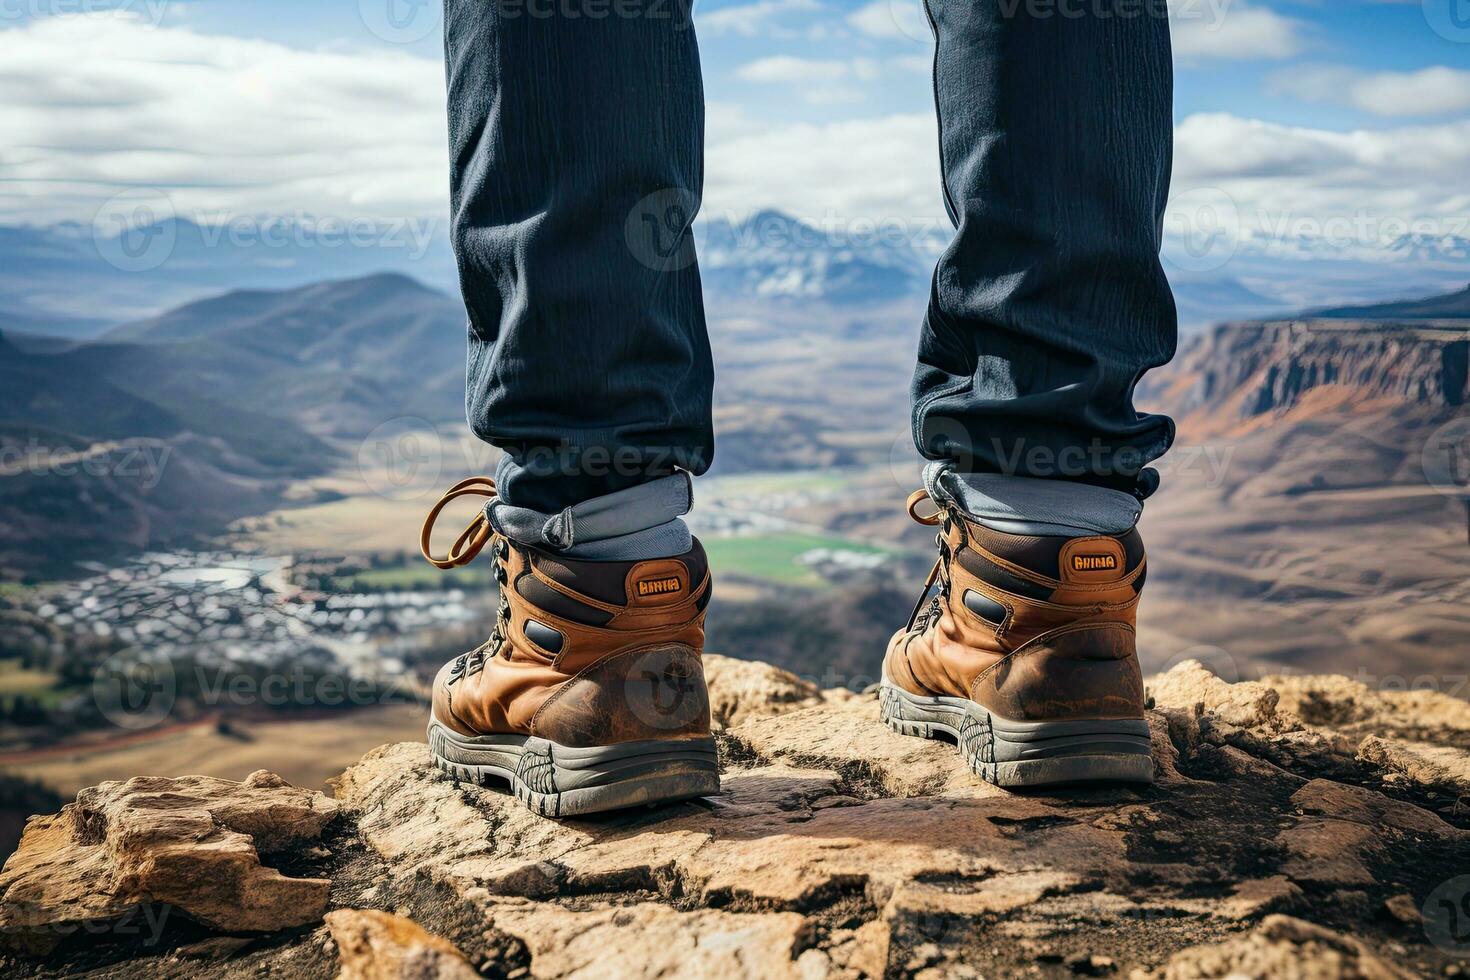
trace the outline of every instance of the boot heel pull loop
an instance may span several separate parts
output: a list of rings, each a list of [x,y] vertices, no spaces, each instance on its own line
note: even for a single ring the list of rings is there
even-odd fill
[[[944,515],[936,503],[936,510],[934,514],[921,516],[916,509],[926,500],[932,499],[926,489],[918,489],[908,497],[906,508],[909,515],[915,522],[925,526],[936,526],[941,523]]]
[[[449,503],[461,497],[474,496],[494,499],[497,495],[496,485],[492,479],[485,477],[475,477],[461,481],[445,492],[426,517],[421,533],[420,546],[423,557],[437,568],[445,570],[465,565],[472,561],[492,538],[494,532],[483,510],[459,535],[444,558],[436,558],[431,551],[431,536],[437,518]]]

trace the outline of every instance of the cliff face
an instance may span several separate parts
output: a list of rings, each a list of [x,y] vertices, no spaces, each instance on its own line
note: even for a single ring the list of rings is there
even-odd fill
[[[1185,348],[1171,365],[1148,376],[1140,389],[1140,399],[1176,414],[1182,429],[1194,435],[1229,435],[1250,431],[1262,423],[1301,408],[1303,415],[1342,409],[1406,405],[1429,410],[1453,409],[1466,404],[1470,374],[1470,321],[1399,323],[1326,319],[1227,324],[1216,327]]]
[[[875,697],[819,690],[775,669],[710,658],[725,771],[722,795],[702,802],[559,823],[535,816],[502,792],[456,783],[433,767],[423,744],[384,745],[339,777],[335,801],[284,786],[265,773],[244,782],[139,779],[89,790],[58,817],[37,819],[0,877],[0,935],[12,951],[0,964],[6,975],[459,977],[886,976],[1392,977],[1449,974],[1463,963],[1463,924],[1447,919],[1470,890],[1470,808],[1470,705],[1438,694],[1382,695],[1340,678],[1282,678],[1228,685],[1191,661],[1151,681],[1157,785],[1013,795],[972,778],[951,746],[898,737],[880,725]]]

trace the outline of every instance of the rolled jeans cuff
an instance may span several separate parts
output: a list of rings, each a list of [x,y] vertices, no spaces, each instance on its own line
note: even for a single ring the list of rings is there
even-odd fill
[[[924,471],[925,488],[936,503],[952,505],[987,528],[1013,534],[1074,537],[1101,534],[1125,534],[1137,524],[1142,512],[1142,503],[1135,495],[1086,483],[987,473],[959,473],[948,460],[928,463]]]
[[[687,472],[679,472],[570,506],[556,513],[547,513],[512,505],[498,498],[491,501],[484,510],[494,530],[521,544],[594,560],[618,560],[659,557],[682,554],[692,548],[692,536],[681,519],[692,508],[692,479]],[[497,469],[504,468],[510,458],[506,455]]]

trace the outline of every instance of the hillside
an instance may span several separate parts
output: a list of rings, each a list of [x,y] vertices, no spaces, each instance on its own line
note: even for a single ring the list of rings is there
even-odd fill
[[[533,814],[500,788],[458,784],[432,766],[423,743],[392,744],[371,752],[336,781],[334,798],[296,788],[263,771],[239,783],[200,777],[146,777],[87,790],[58,816],[36,818],[0,876],[0,967],[8,976],[313,977],[918,977],[1371,978],[1454,975],[1465,948],[1450,913],[1465,896],[1470,822],[1460,797],[1470,789],[1470,710],[1442,695],[1380,694],[1336,677],[1281,677],[1232,686],[1191,662],[1149,681],[1157,783],[1148,788],[1070,789],[1015,796],[975,779],[949,745],[896,736],[879,723],[875,697],[819,690],[771,667],[709,658],[724,789],[710,800],[560,823]]]
[[[1172,412],[1178,420],[1178,444],[1163,461],[1164,487],[1145,510],[1144,531],[1151,544],[1150,594],[1141,614],[1154,665],[1194,653],[1242,677],[1260,669],[1342,671],[1381,685],[1426,685],[1463,696],[1463,651],[1470,648],[1470,570],[1464,494],[1426,478],[1466,409],[1470,322],[1402,323],[1326,319],[1224,325],[1200,337],[1165,368],[1149,374],[1140,390],[1143,405]]]
[[[1315,318],[1378,320],[1462,319],[1470,317],[1470,285],[1462,291],[1426,298],[1359,306],[1332,308],[1315,311],[1306,315]]]

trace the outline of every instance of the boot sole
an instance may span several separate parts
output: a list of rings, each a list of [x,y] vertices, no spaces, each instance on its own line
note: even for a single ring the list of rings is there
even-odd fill
[[[1143,720],[1097,720],[1021,722],[1000,718],[976,702],[964,698],[916,696],[884,680],[880,688],[881,715],[887,726],[899,734],[930,739],[947,736],[955,742],[973,772],[989,782],[1002,787],[1033,787],[1085,783],[1153,783],[1154,773],[1148,724]]]
[[[497,734],[471,737],[459,734],[431,717],[426,736],[437,767],[458,779],[484,786],[496,781],[507,782],[517,798],[536,813],[548,817],[567,817],[640,806],[651,806],[718,794],[720,785],[716,745],[713,737],[636,741],[607,746],[567,747],[536,736]]]

